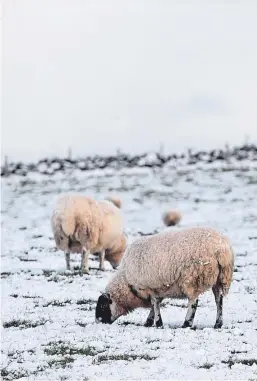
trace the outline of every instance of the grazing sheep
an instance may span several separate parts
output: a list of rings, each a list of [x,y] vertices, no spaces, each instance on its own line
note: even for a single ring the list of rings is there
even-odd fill
[[[147,237],[140,238],[127,248],[117,274],[107,285],[106,292],[99,297],[96,308],[96,321],[110,324],[120,316],[140,307],[151,308],[149,315],[144,326],[150,327],[155,322],[156,326],[162,326],[162,320],[160,312],[160,302],[165,298],[188,298],[188,309],[183,327],[191,327],[196,312],[199,296],[212,287],[217,307],[217,314],[215,328],[220,328],[223,322],[222,317],[222,311],[223,297],[228,293],[232,279],[234,261],[234,257],[232,249],[227,238],[213,229],[196,227],[177,232],[164,232]]]
[[[104,270],[105,251],[106,253],[106,259],[111,263],[113,267],[117,267],[126,248],[126,237],[123,231],[123,225],[120,211],[110,201],[97,201],[85,196],[68,194],[58,198],[51,220],[53,233],[57,248],[65,252],[66,264],[68,270],[70,270],[70,253],[82,253],[81,266],[81,272],[88,273],[88,261],[89,253],[94,254],[99,254],[100,258],[100,269]]]
[[[177,210],[171,210],[163,214],[163,220],[164,224],[168,227],[177,225],[181,220],[182,216],[180,212]]]
[[[110,196],[105,199],[113,203],[117,208],[121,209],[121,201],[118,197]]]

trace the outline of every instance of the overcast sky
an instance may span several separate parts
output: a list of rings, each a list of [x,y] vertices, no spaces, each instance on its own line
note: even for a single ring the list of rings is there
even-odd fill
[[[180,151],[189,147],[210,148],[223,145],[228,141],[231,145],[243,142],[245,135],[257,142],[257,0],[212,1],[110,0],[4,0],[3,18],[3,85],[2,122],[3,132],[2,155],[9,155],[12,159],[32,160],[47,155],[66,155],[69,145],[74,155],[98,153],[109,154],[120,148],[125,151],[138,152],[155,149],[163,142],[166,151]]]

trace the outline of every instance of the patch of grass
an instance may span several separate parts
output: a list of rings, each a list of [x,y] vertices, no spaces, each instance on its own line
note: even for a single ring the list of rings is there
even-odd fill
[[[130,361],[141,360],[143,359],[147,361],[155,360],[156,358],[157,357],[152,357],[147,354],[135,355],[137,354],[119,354],[115,355],[101,355],[97,357],[97,358],[93,360],[93,363],[100,363],[110,361],[121,361],[119,360],[126,361]]]
[[[4,328],[10,328],[15,327],[15,328],[19,327],[21,329],[34,328],[38,326],[44,325],[47,321],[48,320],[42,319],[38,321],[37,321],[21,320],[16,320],[14,319],[7,322],[4,322],[3,325]]]
[[[40,234],[36,234],[31,237],[34,239],[41,238],[44,236]]]
[[[17,351],[19,350],[14,351],[13,349],[13,351],[9,351],[7,354],[8,357],[12,359],[15,358],[19,357],[19,356],[25,352],[30,354],[31,355],[36,353],[37,352],[33,349],[29,349],[31,350]]]
[[[87,325],[87,323],[83,323],[82,321],[75,321],[77,322],[75,323],[81,327],[86,327]]]
[[[126,321],[125,321],[121,323],[118,323],[119,325],[124,326],[129,326],[127,325],[142,327],[143,325],[139,323],[132,322]]]
[[[142,203],[143,205],[143,200],[139,198],[133,198],[133,201],[136,203],[141,205]]]
[[[24,377],[28,377],[29,375],[28,371],[24,369],[16,370],[12,370],[8,371],[7,368],[8,367],[5,367],[1,369],[1,379],[4,380],[14,380],[19,379]]]
[[[252,319],[247,319],[245,320],[239,320],[236,322],[240,324],[243,323],[252,323]]]
[[[222,363],[227,364],[229,367],[230,369],[233,365],[237,364],[241,364],[249,366],[255,365],[253,364],[257,365],[257,359],[234,359],[230,358],[227,360],[223,360]]]
[[[27,262],[37,262],[37,259],[31,259],[24,257],[18,257],[20,261]]]
[[[67,270],[62,272],[56,273],[56,271],[47,270],[43,270],[43,275],[44,275],[48,278],[47,281],[49,282],[53,282],[58,283],[58,282],[63,280],[62,277],[65,277],[70,278],[70,283],[74,282],[73,281],[72,277],[80,276],[81,274],[80,270],[68,271]]]
[[[47,269],[43,269],[43,274],[45,277],[49,277],[54,273],[56,273],[56,271],[54,270]]]
[[[214,364],[206,362],[207,363],[205,363],[198,367],[198,369],[209,369],[214,366]]]
[[[11,275],[13,274],[10,272],[1,272],[1,278],[5,279],[6,278],[10,276]]]
[[[153,235],[159,233],[159,231],[155,229],[153,232],[149,232],[147,233],[140,231],[137,232],[138,235],[143,236],[148,236]]]
[[[237,256],[239,256],[243,257],[247,256],[247,251],[243,252],[245,253],[238,253]]]
[[[47,307],[51,305],[51,306],[64,307],[68,304],[71,304],[72,301],[69,299],[62,301],[57,300],[53,300],[48,302],[44,304],[43,303],[43,307]]]
[[[146,344],[157,343],[161,342],[160,341],[160,339],[150,339],[146,341]]]
[[[79,305],[92,305],[96,303],[97,302],[90,299],[80,299],[78,300],[77,300],[76,304]]]
[[[175,302],[171,300],[167,300],[165,301],[164,301],[161,303],[162,307],[170,306],[182,308],[186,308],[188,307],[186,303],[184,303],[180,304]]]
[[[255,177],[248,177],[248,181],[247,183],[248,185],[252,185],[255,184],[253,185],[257,184],[257,178]]]
[[[240,350],[236,351],[238,350],[233,350],[232,349],[231,354],[236,354],[247,353],[247,351],[238,351]]]
[[[49,356],[62,355],[60,356],[69,355],[76,355],[91,356],[95,356],[100,353],[103,352],[96,349],[96,348],[89,345],[80,347],[78,347],[74,345],[69,342],[57,341],[59,342],[50,342],[46,345],[43,352]]]
[[[31,246],[30,249],[31,250],[36,250],[40,252],[41,252],[46,249],[43,248],[45,247],[37,246],[39,247],[35,246]]]
[[[74,358],[66,356],[67,357],[65,357],[61,359],[53,359],[49,361],[48,362],[49,367],[52,368],[63,368],[70,367],[73,362],[75,361]]]
[[[80,310],[90,311],[94,309],[96,302],[96,301],[84,299],[81,299],[77,301],[76,304],[80,306],[84,306],[79,308],[81,309]]]
[[[256,292],[255,287],[251,286],[245,286],[245,290],[250,294],[252,294]]]

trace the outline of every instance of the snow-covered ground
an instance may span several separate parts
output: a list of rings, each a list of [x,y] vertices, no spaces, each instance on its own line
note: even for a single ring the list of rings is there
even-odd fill
[[[257,380],[257,169],[250,163],[234,163],[233,168],[215,165],[198,168],[194,165],[176,169],[166,167],[160,170],[140,169],[129,169],[118,172],[111,171],[73,172],[49,177],[36,174],[23,178],[13,176],[1,180],[2,188],[2,250],[1,254],[2,290],[2,377],[6,380],[81,380],[116,379],[123,380],[176,379]],[[168,208],[179,208],[183,214],[183,219],[178,229],[194,226],[212,226],[229,236],[236,253],[234,280],[229,294],[224,303],[224,327],[218,331],[213,329],[216,311],[213,295],[209,292],[201,297],[196,316],[194,329],[181,329],[186,310],[186,301],[165,300],[162,309],[164,329],[142,327],[148,313],[144,310],[138,310],[118,320],[111,326],[95,324],[94,319],[95,302],[114,271],[106,261],[106,273],[98,271],[98,261],[92,257],[90,275],[79,276],[77,269],[70,274],[65,272],[65,262],[63,254],[55,249],[50,227],[50,216],[56,196],[65,191],[78,191],[101,199],[110,193],[118,194],[122,201],[127,234],[131,243],[140,233],[149,233],[164,229],[160,214]],[[72,255],[72,265],[78,268],[80,261],[80,255]]]

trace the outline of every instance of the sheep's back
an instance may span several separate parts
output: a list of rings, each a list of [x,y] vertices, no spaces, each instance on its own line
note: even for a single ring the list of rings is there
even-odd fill
[[[121,266],[125,274],[128,283],[132,284],[139,288],[160,288],[167,284],[171,284],[177,281],[181,283],[189,277],[193,278],[198,276],[200,271],[213,273],[217,278],[217,273],[218,265],[217,256],[220,251],[226,249],[228,245],[227,239],[222,235],[213,229],[207,228],[192,228],[177,232],[164,232],[148,237],[141,238],[128,247],[123,257]],[[204,266],[208,261],[209,267],[205,269]]]

